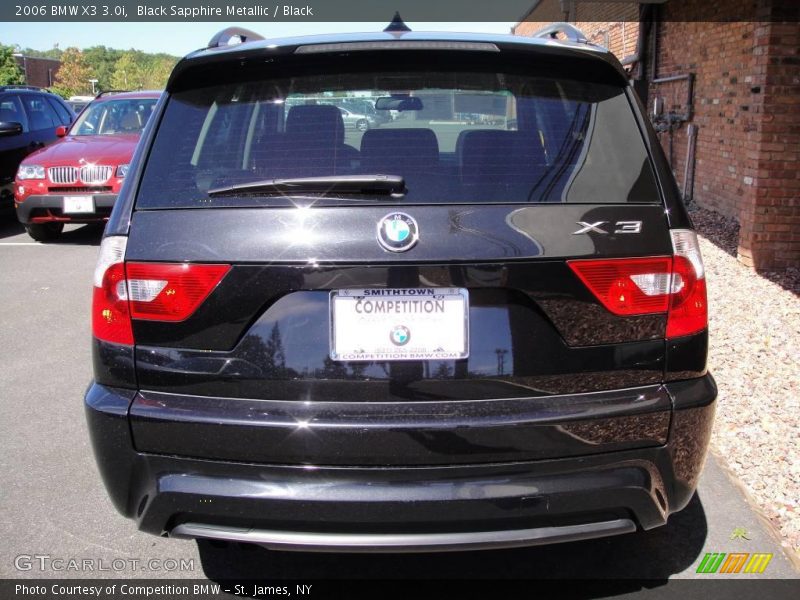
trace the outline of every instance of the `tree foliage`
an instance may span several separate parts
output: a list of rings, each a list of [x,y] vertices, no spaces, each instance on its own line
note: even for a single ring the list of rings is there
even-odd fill
[[[25,78],[23,70],[21,69],[13,55],[14,53],[14,48],[9,46],[0,45],[0,85],[20,85],[25,83]]]
[[[136,90],[141,89],[162,89],[178,59],[168,54],[162,53],[151,54],[132,49],[122,50],[101,46],[93,46],[77,52],[82,56],[76,61],[75,48],[70,48],[63,50],[57,47],[43,51],[27,48],[18,50],[27,56],[58,59],[62,61],[62,71],[66,66],[68,70],[62,82],[61,71],[57,74],[54,90],[64,96],[89,94],[93,91],[89,79],[96,79],[95,92],[112,89]],[[76,62],[87,70],[79,69],[75,70]],[[83,81],[78,82],[78,76],[83,77]],[[70,80],[71,85],[66,85],[66,79]]]
[[[134,50],[130,50],[123,53],[117,61],[111,79],[111,87],[114,89],[123,89],[127,90],[144,89],[146,70],[144,58],[144,53]]]
[[[148,54],[132,49],[122,53],[116,62],[110,83],[113,89],[126,89],[130,90],[147,89],[160,89],[164,87],[171,72],[177,61],[175,57],[164,54]]]
[[[19,49],[19,52],[25,56],[37,58],[47,58],[60,60],[64,51],[56,46],[54,48],[43,51],[37,50],[30,48]]]
[[[96,88],[97,91],[112,89],[111,80],[115,67],[116,63],[122,55],[123,51],[105,47],[106,46],[95,46],[84,50],[84,55],[88,64],[92,67],[93,73],[93,78],[97,79]]]
[[[145,88],[150,89],[164,89],[171,73],[178,59],[168,55],[160,54],[153,56],[145,82]]]
[[[93,74],[92,68],[86,60],[83,51],[77,48],[72,47],[66,49],[61,56],[61,65],[56,75],[55,81],[54,90],[65,97],[76,95],[84,95],[91,94],[92,90],[90,80]]]

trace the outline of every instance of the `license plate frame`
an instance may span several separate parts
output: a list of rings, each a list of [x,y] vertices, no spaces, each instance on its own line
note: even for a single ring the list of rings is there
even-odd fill
[[[410,288],[382,289],[343,289],[331,290],[329,296],[329,358],[339,362],[383,362],[433,360],[461,360],[469,357],[469,294],[466,288]],[[360,299],[362,311],[359,315],[357,303]],[[367,312],[367,303],[371,303],[371,311]],[[376,312],[381,302],[383,303],[381,310]]]
[[[64,214],[94,214],[96,211],[94,197],[90,195],[71,195],[63,197],[63,203],[62,205]]]

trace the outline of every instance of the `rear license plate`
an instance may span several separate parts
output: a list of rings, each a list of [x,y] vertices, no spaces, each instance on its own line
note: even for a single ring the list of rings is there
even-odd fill
[[[469,311],[468,290],[460,288],[416,288],[412,289],[354,289],[332,290],[330,297],[330,358],[339,361],[386,361],[463,359],[469,355]]]
[[[86,213],[95,213],[94,197],[90,196],[65,196],[63,199],[63,211],[65,214]]]

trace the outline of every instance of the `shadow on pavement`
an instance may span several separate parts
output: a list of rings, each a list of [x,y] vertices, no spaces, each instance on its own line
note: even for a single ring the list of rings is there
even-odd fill
[[[12,213],[10,214],[0,216],[0,239],[11,237],[25,233],[24,226],[17,220],[15,215]]]
[[[101,223],[97,224],[93,223],[82,226],[75,229],[65,230],[59,238],[46,244],[50,245],[88,245],[99,246],[101,241],[105,223]]]
[[[606,597],[666,584],[669,577],[690,567],[696,560],[703,547],[707,532],[706,518],[700,499],[696,494],[685,510],[672,516],[666,526],[651,531],[597,540],[510,550],[424,554],[335,554],[274,552],[253,545],[198,541],[199,554],[205,574],[210,580],[275,579],[392,579],[396,580],[453,579],[605,579],[598,597]]]
[[[90,245],[99,246],[102,236],[105,224],[103,223],[93,223],[79,226],[68,226],[61,235],[57,239],[44,243],[47,245]],[[25,232],[23,225],[14,218],[10,218],[0,219],[0,240],[17,236],[21,236],[19,240],[13,241],[28,242],[35,242]]]

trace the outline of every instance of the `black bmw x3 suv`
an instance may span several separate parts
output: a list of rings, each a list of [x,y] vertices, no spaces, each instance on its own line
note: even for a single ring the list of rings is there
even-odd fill
[[[400,32],[264,40],[245,30],[227,30],[177,65],[141,139],[103,239],[94,278],[93,319],[94,379],[84,400],[98,468],[116,508],[146,532],[176,537],[236,540],[275,548],[350,551],[444,550],[532,545],[620,534],[658,527],[691,500],[703,465],[713,419],[716,386],[705,369],[708,341],[705,278],[697,239],[658,141],[618,61],[608,51],[577,41],[483,35]],[[368,103],[382,116],[376,128],[345,129],[340,106],[349,98]]]

